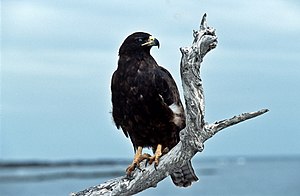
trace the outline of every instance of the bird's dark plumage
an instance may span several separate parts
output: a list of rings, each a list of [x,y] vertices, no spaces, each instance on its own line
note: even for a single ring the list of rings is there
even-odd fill
[[[159,42],[148,33],[138,32],[132,34],[125,39],[119,50],[119,56],[118,67],[112,77],[111,87],[112,95],[112,104],[113,108],[112,113],[117,128],[121,127],[125,135],[130,137],[135,150],[139,147],[151,147],[153,151],[157,150],[158,143],[164,148],[172,149],[179,141],[179,131],[185,127],[185,116],[184,111],[176,84],[170,73],[164,68],[158,65],[154,58],[150,54],[150,50],[152,46],[159,46]],[[176,183],[180,186],[188,186],[193,181],[197,180],[190,165],[190,163],[187,163],[188,168],[191,168],[192,178],[188,181]],[[171,176],[175,184],[175,177]]]

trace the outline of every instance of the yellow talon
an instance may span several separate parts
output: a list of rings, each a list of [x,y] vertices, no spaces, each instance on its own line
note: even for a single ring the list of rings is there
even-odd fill
[[[154,155],[150,157],[149,158],[149,162],[150,166],[154,161],[156,167],[159,163],[159,160],[162,155],[162,145],[160,144],[158,144]]]
[[[157,165],[158,167],[159,161],[162,155],[167,153],[169,150],[166,146],[166,148],[162,150],[162,145],[160,144],[158,144],[156,148],[155,152],[153,156],[150,156],[150,155],[146,153],[142,154],[142,148],[143,147],[139,146],[133,160],[132,164],[128,166],[128,167],[126,170],[127,175],[130,176],[131,174],[135,169],[135,168],[139,168],[141,162],[146,159],[148,160],[150,165],[154,162],[156,168]]]
[[[141,162],[145,159],[149,159],[150,155],[145,153],[146,154],[142,154],[142,148],[143,147],[139,146],[133,160],[132,164],[127,167],[126,172],[128,176],[131,175],[132,171],[134,171],[137,166],[138,169],[140,165],[140,161]]]

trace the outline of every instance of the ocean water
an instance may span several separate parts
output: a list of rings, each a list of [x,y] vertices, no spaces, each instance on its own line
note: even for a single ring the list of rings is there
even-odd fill
[[[193,165],[200,180],[188,188],[178,188],[173,185],[169,177],[159,183],[157,187],[148,189],[138,194],[140,196],[165,195],[186,195],[203,195],[207,196],[220,195],[224,196],[245,195],[258,196],[262,195],[283,196],[300,196],[300,157],[223,157],[221,158],[212,158],[198,159],[193,161]],[[95,185],[102,183],[107,180],[124,174],[127,163],[123,162],[100,164],[75,164],[71,165],[65,164],[59,164],[49,167],[38,165],[32,166],[0,166],[0,196],[53,196],[68,195],[72,192],[76,192]]]

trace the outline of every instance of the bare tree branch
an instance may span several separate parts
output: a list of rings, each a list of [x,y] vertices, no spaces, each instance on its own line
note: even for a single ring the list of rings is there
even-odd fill
[[[150,187],[156,187],[157,183],[164,179],[183,165],[193,157],[197,152],[201,152],[203,150],[204,142],[218,132],[223,129],[243,121],[261,115],[269,110],[265,109],[256,112],[246,113],[227,119],[210,124],[205,124],[204,115],[205,111],[204,94],[202,85],[202,81],[200,77],[200,67],[204,57],[208,52],[217,46],[217,37],[215,34],[215,29],[208,26],[206,20],[206,13],[202,19],[199,31],[193,31],[194,40],[191,47],[187,47],[181,48],[182,57],[180,66],[181,70],[181,75],[185,101],[186,105],[187,125],[180,133],[180,142],[164,156],[160,159],[160,163],[155,169],[153,165],[147,166],[144,161],[141,166],[141,170],[134,170],[132,178],[124,176],[113,179],[101,184],[76,193],[70,194],[73,196],[88,196],[111,195],[131,195],[142,191]]]
[[[228,127],[239,123],[246,120],[256,117],[265,113],[269,111],[268,109],[264,109],[254,112],[244,113],[237,116],[235,116],[229,119],[225,119],[211,124],[208,124],[204,126],[204,130],[207,134],[206,138],[208,139],[214,135],[221,130]]]

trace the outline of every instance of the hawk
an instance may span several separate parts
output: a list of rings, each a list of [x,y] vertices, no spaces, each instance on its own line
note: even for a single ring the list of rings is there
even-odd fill
[[[186,126],[184,109],[181,102],[177,86],[170,73],[164,68],[158,65],[150,53],[152,46],[159,46],[159,41],[148,33],[142,32],[135,32],[127,37],[122,44],[119,50],[119,57],[117,70],[113,74],[111,82],[112,102],[112,113],[115,124],[118,129],[122,128],[125,136],[130,138],[135,152],[134,160],[129,166],[126,171],[129,176],[142,160],[147,159],[151,165],[153,161],[157,167],[160,157],[171,149],[180,141],[179,132]],[[198,180],[189,160],[181,169],[170,175],[175,185],[186,187],[190,185],[194,181]],[[144,154],[142,152],[143,148],[152,148],[154,155]]]

